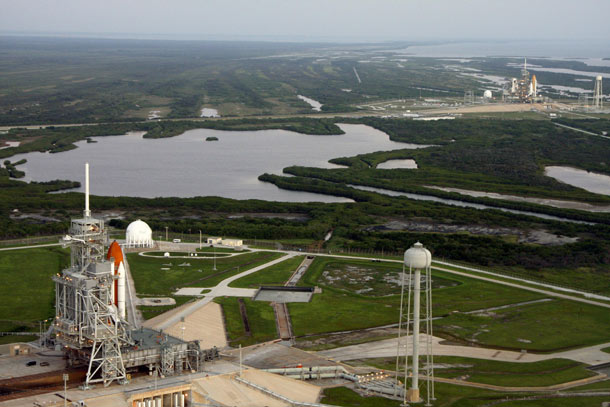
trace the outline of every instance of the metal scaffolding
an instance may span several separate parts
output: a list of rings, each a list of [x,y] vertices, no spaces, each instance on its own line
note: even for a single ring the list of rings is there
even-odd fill
[[[88,164],[86,170],[86,201],[83,219],[72,219],[69,234],[63,238],[63,244],[71,248],[71,265],[53,278],[56,286],[56,313],[54,325],[55,341],[66,348],[71,364],[75,364],[84,359],[88,359],[88,369],[84,387],[88,387],[92,383],[103,382],[104,386],[109,386],[113,381],[126,382],[126,373],[120,349],[132,343],[124,322],[118,316],[117,309],[113,303],[114,268],[113,263],[104,259],[104,246],[107,240],[103,221],[92,217],[89,208]]]

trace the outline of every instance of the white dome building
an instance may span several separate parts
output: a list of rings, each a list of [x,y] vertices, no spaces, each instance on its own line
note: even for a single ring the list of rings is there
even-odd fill
[[[139,219],[129,224],[126,230],[126,242],[125,246],[129,248],[138,247],[153,247],[154,243],[152,236],[152,231],[150,227],[142,220]]]

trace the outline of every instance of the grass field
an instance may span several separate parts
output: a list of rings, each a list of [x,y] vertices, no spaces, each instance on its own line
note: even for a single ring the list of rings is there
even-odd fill
[[[595,344],[610,340],[610,334],[606,328],[610,323],[610,314],[603,308],[565,300],[554,300],[532,304],[519,303],[546,298],[541,294],[461,276],[435,271],[432,277],[460,283],[456,285],[433,290],[433,316],[445,316],[434,323],[435,335],[465,342],[475,342],[482,345],[510,348],[516,350],[551,351]],[[317,258],[303,278],[301,284],[322,286],[324,292],[315,295],[309,304],[289,303],[289,309],[296,337],[381,326],[398,322],[399,295],[376,297],[361,295],[349,290],[341,290],[324,284],[320,277],[329,268],[335,268],[339,263],[370,269],[371,262],[364,261]],[[401,264],[375,263],[380,272],[399,269]],[[487,308],[514,304],[508,308],[485,312]],[[473,315],[466,312],[481,310]]]
[[[324,288],[322,294],[316,294],[309,304],[288,304],[296,336],[365,328],[395,323],[398,319],[400,296],[396,295],[381,297],[365,296],[327,286],[321,283],[319,278],[330,263],[334,267],[338,264],[349,264],[357,266],[370,267],[371,261],[348,260],[317,258],[313,263],[301,281],[301,285],[318,285]],[[541,298],[540,295],[521,290],[459,276],[436,272],[432,275],[451,281],[459,282],[456,286],[433,290],[434,315],[443,315],[456,310],[464,312],[489,307],[509,304]],[[380,263],[379,270],[402,270],[402,265],[393,263]]]
[[[229,284],[230,287],[247,288],[257,288],[261,285],[282,285],[287,281],[303,260],[304,256],[296,256],[255,273],[243,277]]]
[[[482,345],[546,352],[563,350],[576,347],[589,346],[610,340],[610,333],[607,328],[610,324],[610,314],[607,309],[585,304],[564,300],[553,300],[553,301],[533,304],[499,310],[484,314],[452,314],[441,320],[435,322],[435,332],[444,335],[453,336],[473,341]]]
[[[489,384],[501,386],[529,387],[540,387],[564,383],[589,377],[595,375],[592,371],[586,369],[584,364],[565,359],[554,359],[531,363],[515,363],[459,357],[437,356],[433,359],[435,363],[435,376],[447,378],[459,378],[471,382]],[[386,370],[395,371],[395,358],[363,359],[361,362]],[[440,365],[447,366],[441,369]]]
[[[69,251],[58,247],[49,248],[41,248],[5,251],[0,251],[0,331],[17,331],[38,330],[38,321],[54,317],[54,284],[51,277],[69,265]]]
[[[220,297],[213,300],[222,306],[225,317],[227,334],[231,346],[247,346],[258,343],[272,340],[277,338],[275,318],[273,309],[268,302],[259,302],[248,299],[243,299],[249,324],[250,333],[247,333],[239,309],[238,299],[234,297]]]
[[[172,262],[171,259],[143,257],[133,253],[127,255],[134,282],[138,293],[153,295],[169,295],[179,287],[213,287],[223,280],[233,275],[281,257],[283,254],[267,252],[255,252],[233,257],[216,259],[217,271],[213,270],[214,259],[206,259],[190,258]]]
[[[435,387],[437,400],[432,404],[436,407],[482,407],[491,405],[505,407],[525,407],[600,407],[604,401],[608,401],[608,397],[568,397],[541,399],[525,401],[516,401],[516,399],[535,395],[529,394],[509,394],[441,383],[436,383]],[[340,406],[361,407],[399,407],[402,402],[374,396],[363,397],[346,387],[324,388],[322,403]]]

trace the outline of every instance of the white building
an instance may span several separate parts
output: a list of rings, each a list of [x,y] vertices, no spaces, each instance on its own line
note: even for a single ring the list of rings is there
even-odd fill
[[[131,248],[138,247],[153,247],[154,243],[152,236],[152,231],[150,227],[144,222],[139,219],[128,225],[126,232],[126,240],[125,247]]]
[[[207,244],[212,245],[222,244],[222,238],[220,237],[208,237],[207,240]]]
[[[235,247],[239,247],[243,246],[243,240],[239,239],[222,239],[222,245],[226,246]]]

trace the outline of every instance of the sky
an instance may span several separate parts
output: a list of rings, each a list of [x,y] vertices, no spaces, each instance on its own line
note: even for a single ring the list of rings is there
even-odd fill
[[[573,39],[610,38],[610,0],[346,0],[81,0],[0,0],[0,33],[43,34],[61,34],[131,38],[291,40],[302,41],[366,41],[448,39]]]

